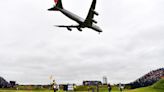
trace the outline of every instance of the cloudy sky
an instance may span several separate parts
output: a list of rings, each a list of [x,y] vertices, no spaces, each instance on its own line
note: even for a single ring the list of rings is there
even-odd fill
[[[46,84],[50,82],[49,76],[53,75],[57,82],[58,83],[76,83],[80,84],[84,80],[102,80],[102,76],[107,76],[109,82],[114,83],[124,82],[124,83],[133,81],[152,70],[163,67],[164,63],[164,0],[98,0],[96,10],[100,15],[94,19],[98,21],[98,25],[103,29],[103,33],[99,35],[97,32],[89,29],[83,29],[83,33],[74,28],[72,32],[67,31],[67,29],[53,27],[53,25],[65,24],[66,25],[75,24],[77,23],[69,19],[59,12],[50,12],[46,10],[54,5],[53,0],[0,0],[0,76],[4,77],[7,81],[14,80],[21,84],[27,84],[31,83],[38,84]],[[63,0],[63,4],[64,8],[84,18],[86,17],[92,0]]]

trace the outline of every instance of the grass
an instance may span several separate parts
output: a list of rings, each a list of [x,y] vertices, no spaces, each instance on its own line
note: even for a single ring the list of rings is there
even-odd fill
[[[151,87],[144,87],[146,88],[142,88],[131,90],[125,90],[122,92],[164,92],[164,89],[158,89]],[[0,90],[0,92],[53,92],[53,90]],[[119,92],[119,90],[117,89],[115,89],[110,92]],[[101,90],[100,88],[100,92],[108,92],[108,90]],[[89,92],[87,91],[75,91],[78,92]],[[62,90],[61,92],[63,92]],[[91,92],[91,91],[90,90],[90,92]],[[96,92],[96,91],[95,90],[95,92]]]
[[[158,89],[164,89],[164,79],[162,79],[160,80],[152,86],[153,88]]]
[[[164,79],[161,79],[161,80],[154,84],[154,85],[147,87],[140,88],[131,90],[125,90],[122,92],[164,92]],[[53,90],[8,90],[2,89],[4,90],[0,89],[0,92],[53,92]],[[98,92],[108,92],[107,88],[104,86],[105,87],[100,87],[100,91]],[[114,86],[113,88],[112,86],[112,91],[110,92],[120,92],[116,86]],[[78,90],[75,92],[89,92],[87,91],[83,91],[86,90],[86,87],[82,87],[82,86],[79,88],[84,90],[82,91]],[[64,92],[62,91],[57,91],[60,92]],[[97,90],[93,91],[96,92],[96,91]],[[92,92],[91,90],[90,92]]]
[[[148,87],[140,88],[132,90],[126,91],[124,92],[164,92],[164,79],[159,80],[157,83],[156,83],[153,85]]]
[[[0,92],[53,92],[53,90],[0,90]]]
[[[131,90],[127,90],[122,92],[164,92],[164,89],[156,89],[152,87],[148,87],[144,88],[142,88]],[[53,92],[53,90],[32,90],[34,91],[30,90],[17,90],[19,91],[15,90],[0,90],[0,92]],[[113,90],[110,92],[120,92],[117,90]],[[78,92],[89,92],[87,91],[75,91]],[[109,92],[106,90],[104,91],[103,92]],[[101,92],[103,91],[99,91]],[[90,90],[90,92],[91,92],[91,91]],[[96,91],[95,90],[95,92],[96,92]]]
[[[147,87],[145,88],[141,88],[133,90],[127,91],[128,92],[164,92],[164,89],[156,89],[152,87]]]

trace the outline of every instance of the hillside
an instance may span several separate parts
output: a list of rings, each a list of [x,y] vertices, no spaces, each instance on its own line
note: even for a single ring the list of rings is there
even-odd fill
[[[126,85],[130,85],[132,87],[130,88],[135,88],[146,87],[152,85],[161,79],[162,76],[163,78],[164,74],[164,68],[159,68],[161,69],[154,70],[137,79],[137,80]]]
[[[164,89],[164,79],[159,80],[158,82],[153,85],[153,88],[158,89]]]
[[[153,85],[152,86],[140,88],[128,91],[126,92],[164,92],[164,79],[162,79],[160,80]]]

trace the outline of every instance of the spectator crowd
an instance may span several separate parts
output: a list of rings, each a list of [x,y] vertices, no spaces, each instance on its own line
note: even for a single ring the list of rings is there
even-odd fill
[[[143,76],[135,81],[128,84],[125,84],[131,87],[132,88],[136,88],[149,86],[160,80],[163,76],[164,78],[164,68],[159,68],[161,69],[154,70]]]

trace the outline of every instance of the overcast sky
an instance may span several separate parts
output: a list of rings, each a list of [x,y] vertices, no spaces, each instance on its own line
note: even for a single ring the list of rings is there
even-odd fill
[[[99,16],[94,19],[98,21],[98,25],[103,29],[103,33],[99,35],[96,31],[85,28],[82,33],[75,29],[70,33],[67,29],[54,27],[53,25],[65,24],[66,25],[77,24],[59,12],[50,12],[46,10],[54,5],[53,0],[0,0],[0,76],[4,77],[7,81],[14,80],[21,84],[27,84],[31,83],[38,84],[46,84],[50,82],[49,76],[53,75],[57,82],[58,83],[76,83],[80,84],[84,80],[102,80],[102,76],[107,76],[109,83],[117,83],[121,82],[125,83],[133,81],[152,70],[159,68],[164,67],[164,4],[164,0],[98,0],[97,2],[96,11],[99,12]],[[63,4],[64,8],[84,18],[86,17],[91,4],[92,0],[63,0]]]

